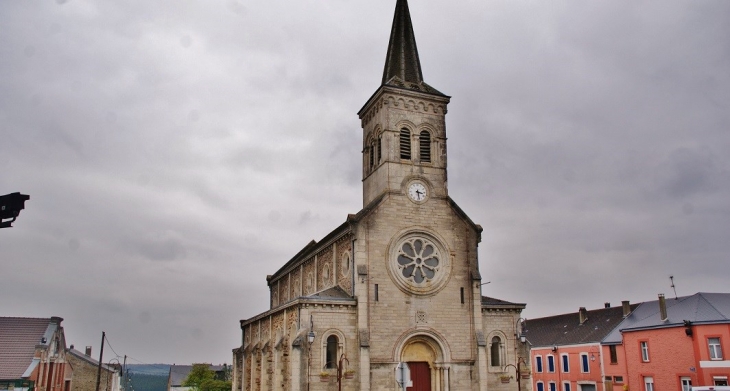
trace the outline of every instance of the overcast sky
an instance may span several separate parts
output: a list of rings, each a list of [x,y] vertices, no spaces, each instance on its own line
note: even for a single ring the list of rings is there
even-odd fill
[[[231,349],[240,346],[239,321],[268,309],[266,278],[312,239],[318,240],[361,208],[361,128],[356,113],[380,84],[395,0],[137,1],[0,1],[0,195],[18,191],[32,196],[13,228],[0,230],[0,316],[63,317],[68,344],[98,346],[104,330],[115,352],[105,349],[105,359],[127,354],[133,363],[231,362]],[[728,291],[730,240],[730,1],[560,1],[410,0],[410,5],[425,81],[452,98],[447,117],[450,195],[483,230],[479,253],[484,295],[527,304],[526,318],[602,307],[605,302],[654,300],[659,292],[673,298],[669,275],[674,275],[678,295]]]

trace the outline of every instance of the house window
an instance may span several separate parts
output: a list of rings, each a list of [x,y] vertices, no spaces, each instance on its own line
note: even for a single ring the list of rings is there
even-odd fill
[[[583,353],[580,355],[581,359],[581,372],[584,373],[590,373],[588,353]]]
[[[643,341],[641,342],[640,343],[641,355],[643,363],[644,362],[649,362],[649,352],[648,343],[647,341]]]
[[[613,364],[617,364],[618,360],[617,355],[617,350],[616,345],[610,345],[609,347],[610,359],[610,363]]]
[[[728,380],[726,376],[714,376],[713,379],[714,385],[717,386],[728,386]]]
[[[613,380],[612,376],[605,376],[604,381],[608,382],[612,382]]]
[[[720,338],[709,338],[708,341],[709,353],[711,361],[712,360],[722,360],[723,358],[722,351],[720,343]]]
[[[430,163],[431,161],[431,136],[429,132],[424,130],[420,133],[419,140],[419,158],[421,162]]]
[[[556,387],[556,383],[554,382],[550,382],[549,385],[549,391],[557,391]]]
[[[551,373],[555,372],[555,367],[554,356],[550,355],[548,355],[547,358],[547,362],[548,372]]]
[[[621,384],[619,383],[623,383],[623,376],[615,376],[614,379],[614,383]]]
[[[652,377],[647,376],[643,378],[645,387],[644,391],[654,391],[654,386],[653,377]]]
[[[400,132],[400,159],[411,160],[411,134],[409,129],[403,128]]]
[[[544,383],[542,382],[538,382],[536,383],[537,387],[537,391],[544,391]]]
[[[535,359],[536,360],[535,363],[536,372],[538,373],[542,373],[543,371],[543,365],[542,356],[536,356]]]
[[[569,367],[569,357],[567,354],[563,354],[561,357],[562,361],[562,370],[564,373],[568,373],[570,372]]]
[[[692,382],[690,377],[682,377],[680,378],[682,387],[682,391],[691,391]]]
[[[496,336],[492,338],[490,349],[491,357],[491,366],[496,367],[501,366],[501,362],[500,358],[501,354],[501,339]]]
[[[335,335],[331,335],[327,338],[326,347],[326,361],[325,368],[336,368],[337,364],[338,339]]]
[[[570,382],[564,382],[563,385],[563,391],[571,391],[571,386]]]

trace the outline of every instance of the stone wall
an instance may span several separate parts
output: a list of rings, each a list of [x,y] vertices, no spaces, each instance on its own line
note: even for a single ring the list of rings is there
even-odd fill
[[[301,296],[308,296],[335,286],[339,286],[349,294],[352,288],[351,251],[352,234],[345,234],[332,243],[325,244],[310,256],[305,257],[290,267],[288,271],[279,275],[273,280],[269,281],[270,291],[270,308],[275,308],[292,301]]]
[[[98,366],[88,361],[73,354],[66,354],[67,362],[73,367],[73,375],[71,385],[71,391],[96,391],[96,385]],[[111,391],[115,389],[114,383],[116,380],[115,372],[102,368],[101,372],[100,391]]]

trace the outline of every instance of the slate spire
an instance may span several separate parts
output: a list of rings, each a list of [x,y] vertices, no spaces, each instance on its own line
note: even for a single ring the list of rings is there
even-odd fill
[[[443,94],[426,84],[423,79],[422,71],[409,10],[407,0],[397,0],[383,75],[382,84],[443,95]]]
[[[396,75],[401,81],[419,84],[423,82],[423,78],[410,15],[407,0],[397,0],[394,18],[392,26],[382,83],[385,84]]]

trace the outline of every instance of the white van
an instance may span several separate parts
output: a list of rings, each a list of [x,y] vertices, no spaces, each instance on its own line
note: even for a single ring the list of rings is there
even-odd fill
[[[690,389],[693,391],[730,391],[730,386],[694,386]]]

